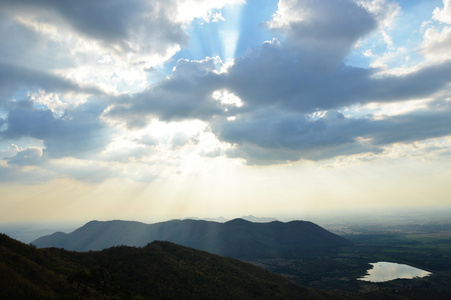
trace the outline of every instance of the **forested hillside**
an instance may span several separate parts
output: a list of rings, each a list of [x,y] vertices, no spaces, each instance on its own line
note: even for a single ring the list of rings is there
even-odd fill
[[[219,256],[168,242],[154,242],[142,248],[123,246],[110,248],[102,251],[74,252],[54,248],[38,249],[18,242],[2,234],[0,238],[0,272],[2,280],[0,282],[0,299],[7,299],[215,299],[348,299],[349,295],[319,291],[299,286],[280,276],[253,265],[233,259]]]

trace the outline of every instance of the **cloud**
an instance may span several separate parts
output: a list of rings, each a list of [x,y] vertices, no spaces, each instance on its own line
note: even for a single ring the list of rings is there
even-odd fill
[[[362,141],[362,135],[371,128],[369,120],[363,119],[346,118],[342,113],[330,111],[318,119],[311,119],[306,114],[293,113],[289,114],[284,112],[269,110],[245,116],[236,120],[222,124],[219,134],[219,138],[234,145],[234,150],[228,152],[228,156],[244,157],[249,164],[265,164],[278,163],[286,161],[296,161],[300,159],[319,160],[341,155],[350,155],[365,152],[381,152],[380,148]]]
[[[273,110],[264,110],[266,111],[254,113],[253,115],[243,116],[236,120],[223,124],[222,129],[220,134],[220,138],[226,141],[239,144],[244,143],[254,144],[262,147],[276,149],[284,148],[289,149],[307,149],[324,146],[330,146],[353,142],[352,137],[349,133],[350,130],[359,126],[359,121],[346,119],[342,114],[329,112],[321,118],[317,120],[308,120],[307,116],[302,114],[290,113],[282,113],[275,114]]]
[[[30,89],[35,90],[39,89],[48,90],[56,92],[63,92],[72,91],[80,93],[85,93],[101,95],[104,94],[97,89],[89,86],[85,87],[82,87],[71,81],[49,73],[42,71],[20,67],[5,63],[0,63],[0,104],[4,104],[10,100],[18,91]]]
[[[55,174],[44,169],[33,167],[22,166],[2,164],[0,160],[0,181],[3,183],[15,183],[19,182],[23,184],[28,184],[32,185],[37,184],[55,179]]]
[[[40,165],[45,159],[44,153],[42,148],[36,147],[29,147],[25,149],[21,149],[16,146],[16,150],[17,152],[15,156],[6,159],[7,163],[10,165],[25,166],[36,165]]]
[[[127,121],[129,126],[144,126],[149,115],[164,120],[197,118],[205,121],[216,115],[225,115],[217,100],[212,102],[212,93],[219,90],[234,93],[247,104],[247,108],[276,102],[290,109],[307,111],[323,107],[331,107],[331,102],[336,100],[337,94],[343,93],[343,89],[349,88],[349,82],[358,81],[371,75],[371,71],[344,67],[341,63],[344,56],[358,39],[375,28],[376,22],[369,12],[351,1],[334,1],[319,5],[311,1],[279,2],[279,10],[270,27],[284,33],[286,40],[281,44],[276,41],[268,42],[253,50],[243,57],[236,60],[234,65],[225,73],[218,72],[223,62],[210,58],[200,61],[179,60],[171,77],[146,91],[130,97],[123,97],[121,104],[114,104],[108,112],[108,116]],[[318,88],[322,85],[330,85],[331,80],[337,91],[332,89],[326,90]],[[298,13],[306,16],[307,20],[297,20]],[[282,19],[295,20],[281,24],[276,20]]]
[[[368,10],[375,18],[380,26],[384,30],[393,26],[394,22],[401,13],[401,8],[397,2],[389,0],[369,0],[371,1],[364,0],[355,1],[356,3]]]
[[[101,107],[96,109],[93,104],[85,104],[65,113],[62,117],[55,117],[50,109],[36,109],[32,101],[27,100],[11,102],[6,122],[7,128],[0,133],[1,139],[13,140],[25,137],[30,137],[43,140],[46,148],[45,153],[50,157],[64,157],[68,156],[79,157],[87,156],[95,154],[106,146],[110,138],[110,134],[104,123],[100,121],[99,116],[103,109]]]
[[[12,65],[26,69],[39,70],[48,72],[57,68],[66,68],[72,66],[76,63],[71,52],[72,49],[63,47],[53,39],[49,39],[49,35],[53,37],[56,33],[46,31],[42,28],[33,28],[24,24],[18,20],[15,14],[9,14],[7,9],[4,10],[0,9],[0,33],[4,38],[0,39],[0,63]],[[0,2],[0,8],[3,8],[5,2]],[[38,29],[46,33],[39,32]]]
[[[97,1],[82,0],[78,1],[67,1],[51,0],[35,2],[31,0],[7,1],[3,1],[3,6],[15,13],[19,10],[23,14],[40,18],[46,22],[70,27],[81,35],[100,41],[114,49],[122,52],[145,51],[151,51],[161,53],[165,53],[169,45],[187,42],[188,38],[180,23],[175,23],[174,1],[170,1],[166,4],[160,1],[147,1],[141,0],[130,2],[117,0]]]
[[[442,9],[438,7],[437,6],[433,12],[433,19],[439,21],[443,23],[451,24],[451,1],[449,0],[443,0],[443,4],[444,6]]]
[[[376,76],[376,70],[359,68],[342,65],[325,71],[315,70],[307,66],[310,57],[301,57],[275,42],[263,44],[235,62],[226,73],[217,73],[211,58],[201,62],[195,61],[180,61],[172,77],[147,91],[129,98],[124,98],[122,105],[117,105],[108,114],[117,117],[126,116],[129,121],[133,121],[133,116],[153,115],[164,120],[197,118],[206,120],[215,115],[225,115],[217,101],[212,101],[212,93],[219,90],[224,90],[237,96],[243,104],[241,108],[234,108],[234,112],[249,111],[268,106],[286,110],[307,113],[319,110],[336,109],[341,107],[372,102],[394,102],[416,98],[426,97],[445,87],[451,79],[451,61],[445,63],[425,66],[407,74]]]
[[[419,49],[425,56],[442,56],[441,61],[431,60],[402,71],[355,67],[345,64],[346,57],[358,41],[381,29],[390,45],[394,42],[388,31],[399,12],[399,5],[391,1],[311,0],[281,0],[272,20],[266,23],[266,28],[277,37],[254,48],[225,65],[218,57],[193,60],[180,59],[169,76],[147,84],[147,88],[142,89],[149,77],[142,72],[169,58],[179,45],[187,45],[188,39],[185,26],[195,18],[208,18],[208,14],[226,5],[227,1],[199,2],[200,10],[181,14],[180,9],[190,1],[135,1],[131,3],[112,0],[104,2],[80,1],[5,1],[0,5],[9,19],[0,23],[7,32],[21,32],[30,37],[30,45],[38,45],[45,40],[47,44],[36,53],[53,53],[72,45],[69,41],[76,40],[70,55],[63,55],[44,72],[35,59],[28,65],[18,59],[31,53],[6,53],[12,62],[0,62],[0,100],[8,111],[0,137],[11,140],[27,136],[42,140],[46,148],[44,152],[50,159],[68,157],[93,157],[111,144],[111,131],[121,129],[128,148],[123,153],[142,158],[148,148],[136,143],[144,134],[134,140],[126,137],[127,133],[148,129],[153,152],[161,146],[150,130],[154,121],[166,124],[201,119],[221,143],[233,145],[228,156],[245,158],[249,163],[274,163],[304,159],[316,160],[360,153],[379,153],[387,144],[406,143],[449,135],[448,104],[441,111],[429,105],[425,111],[413,110],[396,115],[366,116],[342,113],[355,107],[373,103],[383,104],[422,99],[436,99],[451,83],[451,61],[447,56],[449,28],[445,26],[441,29],[429,28]],[[172,151],[197,143],[191,135],[182,133],[167,136]],[[71,107],[61,94],[71,91],[91,95],[85,104]],[[449,2],[445,1],[445,7],[434,11],[434,19],[446,23]],[[21,89],[26,89],[31,100],[9,101]],[[17,38],[11,45],[21,50],[26,38]],[[161,55],[160,59],[150,63],[152,55]],[[106,104],[97,104],[99,95]],[[68,33],[71,39],[66,39],[61,33]],[[55,26],[61,26],[61,31],[53,31]],[[118,141],[112,149],[123,145]]]
[[[448,103],[438,106],[438,109],[434,107],[435,102],[432,102],[427,110],[423,112],[416,111],[406,114],[397,115],[386,119],[374,121],[374,127],[373,131],[369,133],[368,137],[370,137],[375,145],[386,145],[394,143],[406,143],[418,141],[451,135],[451,105]]]
[[[312,0],[280,0],[278,6],[278,11],[274,16],[273,20],[268,23],[269,27],[282,32],[292,47],[302,51],[311,52],[318,54],[315,64],[319,67],[324,63],[328,64],[341,63],[344,57],[349,51],[355,42],[376,28],[377,23],[374,16],[366,9],[353,1],[343,0],[328,0],[319,2]]]
[[[206,58],[205,60],[199,61],[188,61],[183,59],[179,60],[173,72],[172,76],[143,92],[132,96],[124,96],[119,99],[118,104],[113,104],[104,115],[108,118],[123,120],[131,127],[145,126],[151,116],[167,121],[189,119],[198,119],[202,120],[209,119],[213,116],[219,114],[223,114],[223,110],[220,107],[220,102],[213,99],[211,95],[216,90],[221,76],[216,71],[223,65],[219,58]]]
[[[330,111],[317,119],[313,119],[306,115],[294,113],[289,114],[268,110],[243,116],[234,121],[226,122],[215,128],[219,134],[219,138],[234,145],[234,149],[227,154],[232,157],[242,157],[252,164],[264,164],[288,161],[296,161],[300,159],[318,160],[361,153],[380,153],[385,146],[398,143],[408,143],[451,135],[451,105],[447,104],[439,109],[430,108],[428,113],[421,113],[416,111],[405,114],[376,119],[370,117],[362,118],[345,117],[342,113]]]
[[[14,31],[23,33],[33,38],[26,40],[18,36],[19,43],[13,43],[13,47],[22,44],[34,45],[40,54],[44,43],[47,56],[51,53],[58,59],[49,59],[53,65],[56,61],[62,65],[67,65],[67,61],[72,61],[74,66],[80,65],[84,60],[95,58],[95,52],[113,56],[118,60],[126,61],[133,66],[140,66],[147,68],[161,63],[168,59],[178,51],[181,45],[188,45],[189,37],[186,31],[187,24],[196,18],[212,18],[212,12],[228,4],[240,3],[244,1],[234,0],[200,1],[180,0],[153,1],[137,0],[130,2],[119,0],[94,1],[86,0],[75,1],[65,0],[47,0],[43,1],[23,0],[5,0],[0,3],[5,19],[10,21],[9,31]],[[71,59],[67,52],[76,56]],[[216,11],[216,15],[220,15],[220,11]],[[23,47],[17,47],[23,52]],[[15,56],[14,52],[9,54]]]
[[[176,2],[176,7],[177,15],[176,20],[184,23],[188,23],[192,21],[196,18],[201,19],[206,23],[213,22],[224,21],[223,17],[220,10],[217,10],[227,5],[245,4],[247,2],[244,0],[195,0],[197,1],[189,0],[180,0]]]
[[[424,33],[423,40],[418,50],[422,54],[430,61],[442,61],[451,59],[450,51],[449,50],[451,46],[451,27],[449,26],[451,23],[451,1],[445,0],[443,2],[444,7],[442,8],[436,7],[433,12],[432,21],[424,21],[421,29]]]
[[[424,64],[400,74],[396,73],[381,75],[378,69],[347,66],[342,62],[354,44],[379,26],[388,26],[385,21],[396,15],[398,6],[385,11],[377,11],[377,15],[352,1],[335,1],[324,3],[313,1],[281,1],[277,13],[269,24],[271,28],[285,34],[280,41],[275,39],[251,50],[226,68],[218,58],[210,58],[200,61],[180,60],[170,77],[142,93],[122,98],[118,104],[113,104],[105,115],[109,118],[125,121],[130,127],[144,127],[151,117],[166,121],[200,119],[209,122],[213,133],[222,141],[234,145],[230,156],[268,163],[306,159],[318,160],[337,156],[368,152],[379,153],[382,147],[391,143],[408,142],[449,135],[449,119],[446,114],[431,110],[422,113],[412,112],[401,115],[382,118],[344,116],[340,111],[348,107],[373,103],[392,103],[431,97],[445,89],[451,80],[451,61],[434,64]],[[223,101],[217,101],[218,91],[239,99],[239,105],[228,105]],[[324,115],[318,119],[311,118],[312,114],[324,110]]]
[[[451,47],[451,27],[445,26],[440,30],[434,27],[428,28],[425,32],[423,41],[419,48],[419,50],[423,55],[432,60],[444,60],[451,59],[451,55],[449,50]]]
[[[366,89],[367,81],[374,72],[370,70],[350,67],[342,65],[338,66],[327,65],[327,68],[316,68],[315,60],[320,59],[321,55],[317,53],[311,54],[292,51],[288,45],[279,44],[274,41],[270,43],[266,43],[250,52],[245,57],[236,60],[235,64],[230,68],[227,77],[226,87],[238,96],[244,102],[243,109],[270,105],[284,108],[288,110],[293,110],[305,112],[331,108],[354,102],[356,98],[350,93],[359,93],[359,89]]]
[[[66,82],[80,88],[74,89],[79,93],[82,86],[88,92],[119,93],[142,90],[147,76],[145,69],[160,64],[170,58],[183,45],[187,43],[188,38],[182,23],[173,21],[174,3],[165,4],[155,1],[134,1],[130,3],[115,0],[102,2],[82,1],[19,1],[0,1],[0,31],[2,35],[9,38],[0,39],[0,61],[2,71],[7,72],[0,84],[0,101],[7,101],[19,91],[43,89],[49,92],[55,92],[54,87],[62,87],[62,83]],[[87,87],[93,87],[91,91]]]
[[[250,52],[244,57],[237,60],[227,73],[227,88],[237,95],[244,103],[243,109],[251,109],[269,105],[283,108],[290,111],[311,112],[318,110],[334,109],[355,104],[362,104],[372,102],[393,102],[428,96],[446,87],[451,79],[451,60],[443,63],[422,66],[406,74],[400,75],[394,74],[382,76],[377,76],[378,69],[366,69],[343,65],[328,65],[326,69],[316,69],[315,56],[312,60],[310,55],[303,56],[298,52],[293,52],[282,43],[266,43]]]

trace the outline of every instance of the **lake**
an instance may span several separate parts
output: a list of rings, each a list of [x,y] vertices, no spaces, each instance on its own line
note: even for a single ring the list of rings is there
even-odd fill
[[[383,282],[398,279],[411,279],[417,277],[424,277],[430,275],[431,273],[414,267],[402,264],[393,263],[389,262],[378,262],[370,264],[374,267],[367,271],[368,274],[363,277],[359,278],[359,280],[374,282]]]

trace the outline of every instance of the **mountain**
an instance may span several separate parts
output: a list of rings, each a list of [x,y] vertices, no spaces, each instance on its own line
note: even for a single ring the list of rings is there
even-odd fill
[[[256,217],[252,215],[247,215],[249,216],[242,216],[241,218],[248,221],[253,222],[268,222],[279,221],[275,218],[263,217]],[[228,221],[231,219],[226,219],[225,217],[221,216],[220,217],[214,218],[209,218],[189,217],[184,219],[188,219],[197,220],[211,221],[223,223]]]
[[[221,216],[220,217],[214,218],[207,218],[191,217],[186,218],[184,219],[199,220],[210,221],[222,223],[229,221],[231,219],[226,219],[225,217]]]
[[[256,217],[252,215],[247,215],[249,216],[243,216],[242,219],[252,222],[257,222],[264,223],[276,221],[278,220],[276,218],[260,217]]]
[[[325,292],[299,286],[284,278],[259,267],[237,260],[216,255],[167,242],[154,242],[142,248],[123,246],[110,248],[102,251],[74,252],[54,248],[38,249],[14,240],[3,234],[0,235],[0,299],[358,299],[353,295],[336,292]]]
[[[310,253],[317,254],[323,252],[336,252],[340,247],[350,245],[349,241],[322,228],[314,223],[303,221],[295,221],[284,223],[278,221],[267,223],[254,223],[241,219],[235,219],[224,223],[213,222],[198,220],[175,220],[152,224],[127,221],[91,221],[80,228],[69,234],[58,232],[51,235],[42,237],[32,242],[37,248],[52,247],[63,248],[67,250],[80,251],[99,250],[120,245],[137,246],[141,247],[152,241],[159,240],[169,241],[178,244],[217,254],[245,260],[281,257],[289,258],[298,257],[300,253],[304,255]]]

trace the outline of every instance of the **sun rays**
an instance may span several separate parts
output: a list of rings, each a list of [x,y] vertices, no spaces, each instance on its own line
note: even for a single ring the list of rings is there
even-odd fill
[[[0,1],[0,93],[0,194],[9,199],[0,200],[0,218],[70,218],[74,215],[92,218],[127,218],[204,216],[287,213],[328,208],[404,204],[444,204],[449,203],[451,115],[450,0],[411,1],[383,0],[368,1],[352,0],[245,0],[108,1],[94,4],[89,1],[17,1]]]

